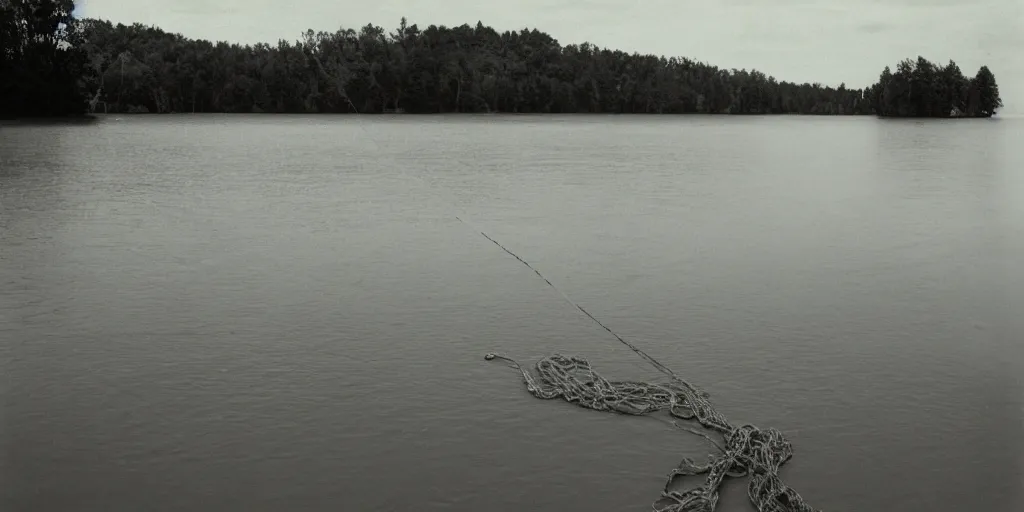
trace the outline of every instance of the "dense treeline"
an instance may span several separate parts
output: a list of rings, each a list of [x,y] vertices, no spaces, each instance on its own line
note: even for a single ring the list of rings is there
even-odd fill
[[[982,66],[974,78],[967,79],[952,60],[945,66],[938,66],[919,56],[916,62],[907,59],[899,63],[895,74],[886,66],[878,82],[868,89],[868,95],[875,106],[875,112],[880,116],[919,117],[990,117],[1002,104],[995,79],[988,66]]]
[[[915,116],[988,116],[1001,104],[993,75],[985,66],[972,80],[964,78],[955,64],[940,68],[923,59],[901,62],[895,75],[886,69],[878,83],[865,90],[781,82],[758,71],[728,70],[686,58],[669,58],[597,48],[589,43],[564,46],[547,34],[534,30],[498,32],[480,23],[455,27],[409,25],[404,18],[394,32],[369,24],[359,30],[343,29],[332,33],[307,31],[298,42],[246,45],[195,40],[139,24],[129,26],[92,19],[77,21],[70,16],[73,0],[0,0],[4,17],[1,21],[4,112],[20,115],[81,111],[85,94],[90,109],[100,112],[209,112],[370,113],[400,111],[419,113],[450,112],[793,114]]]
[[[84,97],[85,84],[83,79],[88,75],[80,32],[72,15],[74,4],[72,0],[0,0],[0,117],[57,116],[83,114],[87,107]]]
[[[758,71],[726,70],[684,58],[666,58],[601,49],[589,44],[563,46],[547,34],[535,30],[500,33],[485,25],[419,28],[404,21],[391,33],[370,24],[358,31],[346,29],[331,33],[306,31],[301,41],[245,46],[189,39],[139,24],[115,26],[103,20],[83,21],[90,60],[103,80],[100,98],[109,111],[194,112],[377,112],[399,110],[410,112],[602,112],[611,113],[854,114],[871,112],[861,90],[781,82]]]

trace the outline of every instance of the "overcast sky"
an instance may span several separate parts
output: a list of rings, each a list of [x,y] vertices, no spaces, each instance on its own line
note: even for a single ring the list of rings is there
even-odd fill
[[[901,58],[922,55],[941,64],[953,58],[966,75],[973,75],[981,64],[988,65],[998,79],[1006,113],[1024,113],[1024,0],[463,0],[375,0],[78,0],[77,15],[127,23],[139,22],[195,38],[246,43],[297,40],[306,29],[334,31],[340,27],[358,28],[370,22],[393,30],[402,16],[423,28],[431,24],[452,26],[480,21],[500,31],[528,27],[543,30],[563,44],[590,42],[603,47],[671,56],[686,56],[727,68],[755,68],[783,80],[863,87],[874,82],[885,65],[895,66]]]

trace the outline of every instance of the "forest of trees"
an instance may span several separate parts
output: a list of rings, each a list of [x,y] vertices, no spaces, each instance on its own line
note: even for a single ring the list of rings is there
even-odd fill
[[[372,112],[402,110],[412,113],[459,112],[617,113],[852,114],[872,112],[860,90],[781,82],[756,71],[725,70],[683,58],[666,58],[601,49],[588,44],[562,46],[554,39],[538,30],[500,33],[486,26],[430,27],[422,30],[403,21],[393,33],[372,25],[329,33],[306,32],[301,41],[244,46],[193,40],[142,25],[124,26],[96,20],[83,21],[90,61],[101,78],[103,100],[108,111],[193,112]]]
[[[1002,104],[994,76],[987,66],[982,66],[974,78],[966,78],[952,60],[945,66],[938,66],[919,56],[916,62],[908,59],[899,63],[895,75],[887,65],[878,82],[868,89],[867,94],[875,107],[875,113],[881,116],[913,117],[991,117]]]
[[[404,18],[394,32],[372,25],[330,33],[307,31],[299,41],[251,45],[195,40],[139,24],[128,26],[95,19],[73,20],[71,14],[72,0],[0,0],[0,33],[3,37],[0,63],[1,114],[18,115],[94,112],[365,113],[395,112],[618,113],[787,114],[913,116],[990,116],[1001,103],[993,74],[984,66],[973,79],[964,78],[954,63],[940,68],[923,59],[901,61],[894,75],[887,67],[878,83],[863,90],[779,81],[758,71],[728,70],[686,58],[668,58],[599,48],[587,43],[565,45],[537,30],[498,32],[480,23],[455,27],[409,25]]]
[[[72,14],[74,4],[72,0],[0,0],[0,117],[53,116],[75,115],[86,112],[85,94],[87,87],[84,78],[88,73],[81,32]]]

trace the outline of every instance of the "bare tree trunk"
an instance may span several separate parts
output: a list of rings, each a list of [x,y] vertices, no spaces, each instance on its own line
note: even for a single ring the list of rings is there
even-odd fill
[[[102,93],[102,84],[101,84],[93,98],[90,101],[90,111],[94,112],[99,101]],[[104,101],[105,107],[106,109],[106,104]]]
[[[359,113],[359,111],[348,96],[340,77],[336,77],[327,72],[327,71],[318,57],[313,53],[313,57],[321,72],[325,74],[328,78],[333,80],[340,96],[346,101],[355,113]]]
[[[461,91],[462,79],[461,72],[457,84],[456,107],[456,112],[461,112]]]

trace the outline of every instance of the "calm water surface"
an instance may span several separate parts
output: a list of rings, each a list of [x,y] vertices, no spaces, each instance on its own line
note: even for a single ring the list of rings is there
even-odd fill
[[[706,390],[726,417],[784,431],[797,450],[782,476],[811,503],[826,511],[1018,511],[1024,509],[1024,314],[1024,119],[949,122],[883,121],[868,118],[574,117],[143,117],[107,118],[90,126],[0,126],[0,509],[7,511],[438,511],[442,510],[643,511],[658,497],[664,476],[684,456],[703,458],[707,445],[654,419],[603,414],[529,397],[515,371],[481,357],[492,350],[530,361],[555,352],[585,355],[610,378],[655,378],[659,374],[581,315],[528,270],[475,232],[481,228],[529,261],[603,321]],[[728,484],[719,510],[748,511],[744,480]]]

